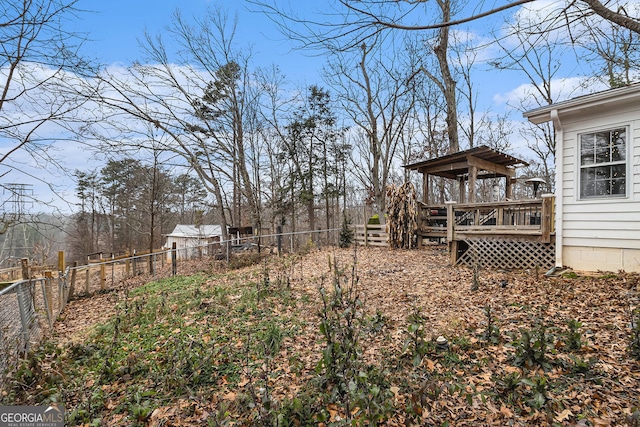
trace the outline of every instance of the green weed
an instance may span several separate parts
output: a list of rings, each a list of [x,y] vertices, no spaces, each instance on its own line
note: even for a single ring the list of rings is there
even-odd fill
[[[425,321],[420,309],[414,307],[411,314],[407,318],[408,325],[405,333],[407,337],[404,342],[403,351],[409,350],[414,368],[418,366],[422,363],[424,356],[435,349],[434,344],[425,339],[424,321]]]
[[[548,357],[549,352],[553,349],[552,341],[553,337],[548,333],[544,324],[541,322],[532,330],[528,330],[520,327],[520,338],[513,341],[511,344],[515,349],[514,365],[517,366],[531,368],[539,366],[546,370],[552,369]]]

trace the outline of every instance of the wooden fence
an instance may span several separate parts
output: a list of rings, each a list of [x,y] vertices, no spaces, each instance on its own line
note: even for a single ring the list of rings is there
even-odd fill
[[[386,224],[365,224],[363,225],[354,225],[354,241],[358,244],[365,246],[388,246],[388,235],[386,231]]]

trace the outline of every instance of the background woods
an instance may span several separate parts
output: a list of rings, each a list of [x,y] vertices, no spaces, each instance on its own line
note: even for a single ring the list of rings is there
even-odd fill
[[[221,6],[190,17],[176,9],[166,30],[141,35],[138,60],[105,66],[83,54],[91,40],[67,25],[82,16],[76,1],[42,0],[15,4],[2,2],[3,17],[0,23],[2,92],[0,97],[1,181],[4,197],[1,228],[4,241],[13,241],[27,226],[42,236],[51,235],[40,219],[45,211],[48,225],[64,233],[48,246],[73,249],[72,259],[97,251],[114,252],[155,247],[176,223],[209,224],[250,228],[256,233],[339,228],[343,219],[364,223],[367,215],[386,213],[386,186],[411,181],[421,194],[420,177],[407,173],[401,165],[481,145],[516,154],[531,165],[519,170],[515,196],[531,195],[524,181],[535,176],[545,179],[545,191],[553,191],[555,147],[554,130],[548,122],[537,127],[514,118],[523,111],[585,92],[628,84],[637,80],[637,5],[626,1],[608,9],[595,0],[568,4],[520,1],[480,11],[455,0],[431,2],[332,2],[333,13],[322,11],[306,16],[277,2],[246,1],[252,12],[268,18],[297,47],[327,60],[316,81],[304,82],[289,68],[257,62],[258,54],[244,36],[246,22]],[[481,96],[483,84],[510,75],[525,82],[509,96],[508,110],[497,112],[489,96]],[[33,176],[24,165],[59,172],[55,179],[38,178],[56,195],[49,199],[31,191],[32,184],[21,187],[18,172]],[[435,179],[429,183],[429,196],[435,204],[457,198],[456,184]],[[72,150],[88,159],[70,168],[55,150]],[[57,182],[73,180],[73,195],[63,192]],[[478,190],[480,201],[491,194],[492,181]],[[41,243],[23,238],[28,253]],[[4,254],[4,263],[17,254]]]

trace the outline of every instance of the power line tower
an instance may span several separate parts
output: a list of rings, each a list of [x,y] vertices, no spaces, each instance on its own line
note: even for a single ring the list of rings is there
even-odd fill
[[[33,190],[31,184],[9,183],[7,184],[0,184],[3,190],[3,196],[2,209],[2,228],[5,232],[0,253],[0,266],[6,267],[11,266],[13,260],[19,259],[25,257],[30,251],[29,238],[27,231],[27,225],[25,219],[28,214],[28,210],[33,204],[32,200]]]

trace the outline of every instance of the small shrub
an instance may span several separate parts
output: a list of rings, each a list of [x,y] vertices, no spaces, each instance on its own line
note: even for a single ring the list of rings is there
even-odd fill
[[[569,329],[565,335],[565,339],[567,347],[571,350],[580,350],[583,344],[582,337],[580,330],[582,323],[574,319],[572,319],[566,322]]]
[[[376,313],[372,316],[366,318],[367,327],[368,331],[373,333],[380,332],[386,325],[389,319],[381,313],[377,308]]]
[[[270,357],[274,357],[280,350],[282,341],[284,337],[284,333],[280,326],[272,322],[268,324],[263,341],[264,346],[266,355]]]
[[[342,407],[342,412],[347,421],[364,422],[370,425],[379,425],[385,421],[392,412],[392,396],[385,372],[364,363],[361,359],[361,339],[369,328],[370,323],[364,313],[364,304],[358,292],[358,277],[356,269],[356,256],[354,250],[354,260],[350,274],[347,274],[334,263],[331,267],[333,274],[332,289],[328,291],[324,286],[324,278],[320,291],[322,307],[319,314],[320,320],[320,330],[325,342],[321,358],[316,368],[321,383],[331,395],[330,399],[339,403]]]
[[[525,378],[521,380],[522,383],[530,387],[529,392],[529,398],[525,401],[530,407],[538,410],[544,407],[548,399],[548,382],[547,378],[543,375],[536,375],[531,378]]]
[[[339,236],[339,248],[345,248],[350,247],[353,242],[354,236],[354,231],[351,225],[351,221],[347,214],[343,215],[343,220],[342,225]]]
[[[495,323],[495,319],[491,311],[491,305],[486,305],[483,310],[485,314],[487,326],[483,334],[482,338],[488,343],[498,344],[501,339],[501,333],[499,327]]]
[[[514,363],[517,366],[531,368],[539,366],[546,370],[550,370],[551,366],[547,356],[552,347],[552,341],[553,337],[547,333],[546,327],[543,323],[539,323],[533,330],[520,329],[521,337],[510,344],[516,349]]]
[[[518,389],[520,386],[523,378],[519,372],[513,371],[506,375],[502,376],[494,376],[493,378],[495,386],[495,390],[499,398],[509,404],[514,404],[518,399]]]
[[[596,363],[596,358],[583,359],[575,356],[571,356],[571,362],[570,369],[572,373],[577,374],[586,374],[590,372],[593,367]]]
[[[414,367],[416,367],[420,365],[424,356],[432,350],[433,350],[434,346],[431,342],[425,340],[424,321],[425,320],[418,308],[414,308],[412,313],[407,317],[408,324],[406,333],[407,337],[404,343],[403,351],[410,350]]]

